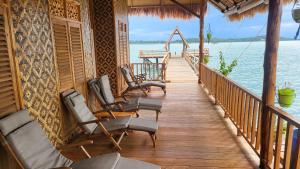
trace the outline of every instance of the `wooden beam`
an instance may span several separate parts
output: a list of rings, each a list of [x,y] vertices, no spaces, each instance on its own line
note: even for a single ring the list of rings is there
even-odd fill
[[[194,15],[195,17],[200,18],[200,16],[198,14],[187,7],[180,3],[176,0],[169,0],[172,2],[183,9],[184,10]]]
[[[200,7],[200,34],[199,51],[199,68],[198,83],[201,83],[201,66],[202,68],[201,64],[203,63],[204,55],[203,57],[204,51],[204,22],[205,12],[207,9],[207,0],[201,0]]]
[[[262,113],[262,117],[261,145],[261,149],[260,153],[261,157],[260,162],[260,168],[268,168],[268,162],[269,164],[268,158],[274,150],[270,150],[270,146],[268,146],[269,138],[268,138],[273,129],[270,128],[271,118],[270,118],[268,105],[274,105],[276,90],[276,75],[277,63],[278,49],[280,37],[280,25],[281,21],[282,11],[283,0],[273,0],[269,2],[269,9],[267,29],[266,43],[264,59],[264,79],[263,83],[262,106],[263,106]]]

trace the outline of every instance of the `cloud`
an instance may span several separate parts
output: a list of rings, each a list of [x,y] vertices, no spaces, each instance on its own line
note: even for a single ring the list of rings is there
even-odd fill
[[[283,22],[282,24],[281,22],[281,27],[284,28],[295,28],[299,26],[300,25],[294,22]]]
[[[262,29],[262,26],[264,25],[251,25],[253,26],[244,27],[247,29],[257,30]]]

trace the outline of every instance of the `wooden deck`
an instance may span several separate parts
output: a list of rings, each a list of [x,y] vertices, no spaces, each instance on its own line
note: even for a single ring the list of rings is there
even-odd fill
[[[167,84],[167,94],[165,97],[160,89],[153,89],[149,97],[162,99],[163,103],[163,108],[162,113],[159,118],[159,127],[157,146],[154,150],[152,146],[151,140],[148,134],[141,132],[130,132],[121,144],[122,148],[121,154],[126,157],[142,160],[161,165],[163,169],[206,169],[231,168],[238,169],[258,168],[258,158],[248,146],[244,143],[243,138],[236,136],[236,130],[234,130],[228,119],[224,119],[222,112],[220,112],[218,106],[214,105],[201,86],[197,84],[197,77],[190,75],[193,73],[185,63],[179,63],[184,59],[171,59],[169,67],[168,77],[170,77],[172,82]],[[110,143],[104,138],[100,138],[96,140],[96,145],[86,147],[94,155],[107,153],[113,151]],[[150,111],[140,111],[141,117],[149,119],[155,119],[155,113]],[[69,153],[74,159],[79,158],[83,155],[76,153]],[[186,73],[179,73],[179,68]],[[184,78],[186,79],[183,81],[179,79]]]
[[[166,79],[172,83],[196,83],[198,80],[198,78],[192,69],[185,60],[184,58],[180,57],[173,57],[171,58],[170,59],[167,67],[166,78]]]

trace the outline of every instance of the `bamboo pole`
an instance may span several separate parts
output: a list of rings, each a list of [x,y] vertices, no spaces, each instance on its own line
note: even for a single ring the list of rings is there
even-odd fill
[[[268,22],[267,29],[266,44],[264,60],[264,81],[263,85],[262,104],[262,123],[261,121],[262,128],[261,135],[260,168],[268,168],[268,157],[272,151],[268,150],[268,145],[270,129],[269,127],[271,122],[269,116],[268,105],[274,105],[276,88],[276,75],[277,63],[278,49],[280,37],[280,27],[282,12],[282,4],[283,4],[282,0],[273,0],[269,2],[269,7]]]
[[[200,6],[200,34],[199,51],[199,68],[198,83],[201,83],[201,65],[203,62],[204,55],[203,57],[204,49],[204,20],[205,14],[207,7],[207,0],[199,0],[201,1]]]

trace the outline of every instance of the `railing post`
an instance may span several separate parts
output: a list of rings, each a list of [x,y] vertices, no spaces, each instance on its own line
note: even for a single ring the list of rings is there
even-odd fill
[[[165,81],[166,79],[166,65],[165,64],[167,63],[162,63],[162,80]]]
[[[274,105],[275,98],[276,84],[277,55],[280,37],[280,27],[282,12],[282,8],[283,0],[270,0],[269,3],[269,10],[267,31],[266,42],[265,54],[264,59],[264,79],[262,99],[262,114],[261,140],[260,163],[260,168],[268,168],[269,159],[273,152],[274,151],[269,148],[273,149],[273,146],[269,146],[270,140],[270,131],[273,130],[269,127],[273,126],[271,120],[268,105]]]
[[[201,0],[200,7],[200,35],[199,52],[199,72],[198,83],[201,83],[201,65],[203,61],[204,42],[204,21],[205,13],[207,9],[207,0]]]

